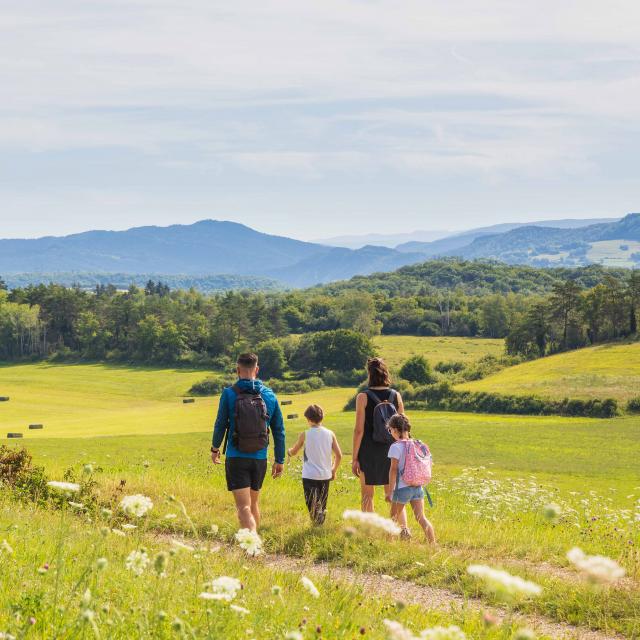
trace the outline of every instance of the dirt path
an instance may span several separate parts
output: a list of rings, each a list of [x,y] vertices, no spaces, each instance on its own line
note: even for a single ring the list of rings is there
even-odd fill
[[[469,609],[478,612],[487,612],[500,619],[506,615],[506,611],[496,607],[488,606],[479,599],[467,598],[447,589],[421,585],[405,580],[370,572],[358,572],[346,567],[342,567],[324,562],[314,562],[282,554],[267,554],[258,557],[256,561],[277,571],[303,574],[313,576],[328,577],[349,586],[355,585],[369,596],[397,601],[399,591],[403,594],[402,601],[406,604],[418,605],[428,609],[438,609],[447,611]],[[559,639],[574,640],[623,640],[623,636],[613,632],[604,632],[554,621],[546,617],[534,614],[516,614],[515,620],[539,633]],[[195,541],[159,533],[156,538],[169,542],[173,539],[183,540],[193,545]],[[221,547],[236,552],[238,548],[222,543]]]

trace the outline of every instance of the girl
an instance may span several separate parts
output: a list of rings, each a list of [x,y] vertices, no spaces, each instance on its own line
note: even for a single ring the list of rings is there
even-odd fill
[[[391,377],[386,363],[381,358],[371,358],[367,361],[368,387],[356,396],[356,421],[353,440],[352,469],[354,475],[360,479],[361,489],[361,509],[365,512],[374,512],[374,492],[376,486],[384,486],[386,495],[388,488],[390,466],[388,455],[390,442],[380,442],[374,439],[374,423],[376,406],[381,403],[390,403],[398,413],[403,413],[404,407],[401,395],[391,387]]]
[[[388,456],[391,461],[388,489],[386,495],[386,501],[392,503],[391,512],[391,517],[401,528],[401,538],[410,539],[411,535],[408,529],[405,505],[410,503],[417,521],[422,528],[429,543],[435,544],[435,534],[433,526],[424,515],[424,491],[422,487],[410,486],[403,481],[403,475],[406,459],[407,441],[411,440],[410,432],[411,426],[407,417],[402,414],[396,414],[389,419],[388,426],[390,432],[395,441],[389,449]]]

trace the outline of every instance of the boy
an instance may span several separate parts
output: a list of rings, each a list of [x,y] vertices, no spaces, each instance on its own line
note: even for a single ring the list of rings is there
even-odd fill
[[[304,445],[304,460],[302,474],[303,486],[305,501],[313,523],[320,526],[325,522],[329,485],[330,481],[335,479],[337,470],[341,462],[342,453],[335,434],[321,425],[324,415],[321,407],[317,405],[311,405],[305,411],[304,415],[308,422],[309,428],[299,436],[295,444],[287,452],[290,457],[296,455]]]

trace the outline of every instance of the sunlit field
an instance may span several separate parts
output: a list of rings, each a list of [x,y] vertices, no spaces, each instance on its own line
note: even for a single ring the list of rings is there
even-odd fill
[[[442,362],[458,361],[468,363],[474,362],[486,355],[491,355],[497,357],[504,355],[504,339],[492,339],[453,337],[430,337],[383,335],[373,339],[381,357],[383,357],[392,368],[397,368],[409,358],[415,355],[422,355],[433,365]]]
[[[478,381],[462,384],[459,388],[474,391],[488,391],[509,394],[532,394],[554,398],[614,398],[623,403],[630,398],[640,395],[640,342],[626,344],[607,344],[576,350],[539,359],[508,368]]]
[[[470,637],[512,638],[521,622],[510,623],[503,604],[465,571],[470,563],[484,563],[542,585],[542,595],[509,603],[509,608],[533,622],[542,619],[636,637],[640,604],[640,484],[636,467],[640,454],[640,419],[630,416],[608,420],[411,412],[415,434],[429,443],[434,456],[433,509],[427,509],[440,541],[437,550],[427,547],[410,518],[414,538],[409,544],[372,531],[346,534],[342,511],[359,507],[358,483],[351,475],[348,454],[331,489],[328,520],[323,528],[311,528],[303,502],[299,457],[289,462],[283,479],[264,481],[262,534],[268,554],[280,554],[274,562],[243,557],[232,539],[237,527],[233,505],[225,489],[223,468],[210,465],[209,450],[216,398],[204,398],[183,406],[182,397],[192,382],[203,377],[202,371],[140,370],[89,365],[1,367],[0,389],[12,399],[0,405],[3,426],[23,426],[24,444],[51,479],[91,481],[98,504],[110,508],[113,516],[67,506],[65,512],[2,496],[0,543],[5,538],[13,553],[0,553],[4,581],[0,591],[0,626],[17,636],[26,628],[30,637],[92,637],[95,625],[102,637],[283,637],[296,629],[304,637],[357,637],[363,627],[366,637],[385,638],[383,618],[403,621],[416,632],[432,624],[459,624]],[[386,585],[391,578],[477,601],[479,606],[464,613],[455,607],[446,613],[396,605],[403,593],[365,597],[360,590],[375,578]],[[346,454],[350,452],[354,414],[341,411],[352,389],[329,389],[301,396],[288,396],[294,403],[283,408],[285,415],[300,414],[312,399],[327,409],[326,425],[335,430]],[[616,559],[628,575],[612,586],[595,587],[566,560],[566,552],[574,546]],[[249,613],[198,598],[207,582],[221,575],[236,576],[246,586],[232,602]],[[128,532],[117,504],[122,496],[137,493],[151,497],[153,509]],[[314,576],[321,598],[310,596],[300,583],[300,576],[313,570],[318,561],[352,573],[339,579]],[[152,563],[158,553],[170,550],[173,537],[199,549],[168,555],[167,577],[159,579]],[[126,568],[126,557],[144,547],[151,563],[139,577]],[[481,608],[495,609],[505,625],[484,629]],[[300,417],[286,420],[289,443],[305,427]],[[24,429],[32,421],[43,421],[43,431]],[[387,513],[381,493],[377,495],[378,512]],[[96,568],[100,556],[109,560],[106,569]],[[91,591],[89,604],[83,604],[87,587]],[[22,583],[21,596],[10,586]],[[63,567],[56,582],[55,566]]]

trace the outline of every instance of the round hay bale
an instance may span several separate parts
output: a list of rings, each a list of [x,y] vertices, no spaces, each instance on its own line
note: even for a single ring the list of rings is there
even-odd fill
[[[195,401],[195,399],[193,398],[184,398],[183,400],[183,404],[194,403]]]
[[[287,419],[291,420],[292,419],[296,419],[298,418],[298,414],[289,414],[288,416],[287,414]]]
[[[14,432],[8,432],[7,434],[7,438],[22,438],[23,436],[23,434],[22,433]]]
[[[293,401],[291,400],[283,400],[280,402],[281,406],[293,405]]]
[[[0,402],[5,402],[10,400],[11,399],[7,396],[0,396]]]
[[[29,429],[33,430],[38,429],[43,429],[44,425],[42,424],[30,424],[29,427]]]

